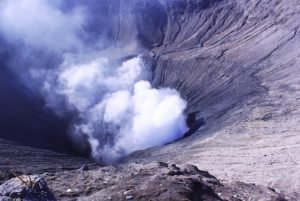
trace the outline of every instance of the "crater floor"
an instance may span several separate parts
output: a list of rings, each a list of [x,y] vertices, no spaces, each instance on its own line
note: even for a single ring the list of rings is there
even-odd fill
[[[103,5],[111,5],[115,8],[107,16],[106,23],[110,23],[111,43],[108,47],[112,49],[119,48],[144,54],[147,63],[153,70],[153,86],[175,87],[188,102],[187,113],[196,113],[196,119],[205,123],[190,136],[182,140],[165,146],[152,148],[134,153],[127,158],[124,165],[137,163],[146,165],[156,161],[172,163],[196,165],[199,169],[208,171],[225,183],[239,181],[271,187],[295,197],[299,199],[300,185],[300,132],[299,128],[300,118],[300,48],[299,20],[300,14],[300,2],[296,0],[182,0],[171,1],[165,0],[149,0],[111,1],[103,0]],[[59,154],[46,154],[49,159],[43,157],[45,152],[34,149],[25,157],[37,163],[31,163],[30,168],[37,167],[39,158],[60,166],[62,162],[60,158],[66,157]],[[16,150],[16,155],[23,152],[21,146],[13,146],[6,149],[0,148],[1,161],[6,159],[6,150]],[[68,158],[70,168],[82,163],[78,158]],[[9,163],[13,166],[21,161],[12,154]],[[69,164],[65,160],[62,164]],[[0,163],[1,169],[4,163]],[[2,129],[1,133],[7,132]]]
[[[254,0],[250,1],[213,1],[205,7],[201,7],[198,1],[187,2],[186,10],[170,12],[160,42],[150,49],[155,56],[155,74],[154,83],[160,86],[172,86],[177,88],[189,102],[188,113],[196,112],[197,119],[203,119],[205,124],[192,135],[186,139],[167,146],[155,148],[133,154],[128,161],[148,162],[157,160],[196,164],[200,169],[208,170],[213,174],[225,180],[234,181],[238,180],[270,186],[291,193],[300,192],[300,158],[298,154],[300,150],[299,117],[300,82],[299,77],[300,52],[299,47],[300,43],[299,26],[298,18],[300,13],[300,4],[296,1],[279,1]]]

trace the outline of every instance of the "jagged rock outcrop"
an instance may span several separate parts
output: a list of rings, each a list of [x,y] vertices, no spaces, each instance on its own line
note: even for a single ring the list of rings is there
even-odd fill
[[[56,201],[56,199],[53,194],[48,187],[47,184],[43,178],[35,175],[33,176],[22,175],[7,181],[1,185],[0,186],[0,200],[3,201],[12,201],[16,200],[27,201]]]
[[[98,27],[106,27],[102,31],[108,40],[104,47],[111,51],[122,49],[130,55],[142,53],[153,71],[153,84],[158,87],[165,86],[176,88],[188,102],[187,113],[195,115],[193,131],[188,138],[168,145],[134,153],[127,159],[127,163],[136,162],[146,164],[156,160],[180,164],[191,163],[221,179],[229,181],[239,181],[269,186],[289,193],[293,196],[299,198],[300,184],[300,138],[298,126],[300,121],[299,105],[300,93],[299,67],[300,63],[300,44],[299,25],[300,5],[297,0],[174,0],[127,0],[102,0],[103,5],[93,8],[105,10],[105,20],[99,20]],[[35,146],[52,136],[35,138],[51,126],[54,131],[62,129],[54,120],[49,123],[50,113],[40,119],[43,109],[31,106],[32,100],[24,95],[22,87],[17,87],[12,95],[7,93],[11,88],[4,72],[0,93],[11,98],[4,98],[0,113],[0,138],[12,140],[25,139]],[[41,126],[45,125],[45,130],[29,126],[32,119],[38,119]],[[53,156],[54,164],[62,164],[55,153]],[[15,121],[20,118],[25,123],[15,127]],[[24,137],[19,137],[20,130],[25,130]],[[43,143],[38,147],[58,148],[54,146],[48,147]],[[6,116],[16,111],[21,115]],[[26,100],[26,109],[22,106],[23,102],[18,100]],[[32,150],[38,157],[41,151]],[[66,138],[61,138],[63,144],[68,142]],[[10,160],[18,166],[19,160]],[[16,98],[15,106],[9,105]],[[6,157],[1,155],[1,159]]]
[[[177,88],[188,101],[188,113],[196,113],[196,119],[205,123],[191,137],[173,144],[136,153],[129,160],[148,162],[158,158],[168,162],[189,163],[196,164],[199,168],[208,170],[213,174],[224,179],[236,180],[267,185],[291,192],[299,192],[300,185],[299,158],[298,153],[300,149],[299,143],[300,137],[298,133],[299,111],[299,57],[300,53],[297,47],[300,45],[298,16],[300,11],[299,2],[295,1],[258,0],[246,1],[161,1],[157,3],[166,14],[166,22],[161,29],[163,33],[159,39],[149,45],[154,59],[154,78],[153,83],[159,86],[171,86]],[[158,38],[155,34],[152,38]],[[151,23],[156,23],[148,19]]]
[[[224,184],[208,173],[200,170],[195,166],[191,165],[182,165],[168,164],[159,162],[145,165],[133,163],[129,165],[123,165],[116,167],[109,166],[92,171],[72,171],[67,173],[49,174],[45,177],[49,185],[53,190],[59,200],[72,200],[76,199],[81,200],[134,200],[191,200],[195,201],[206,200],[233,200],[263,200],[267,201],[280,200],[291,200],[291,198],[279,193],[272,189],[252,184],[246,184],[241,182],[237,182],[230,184]]]

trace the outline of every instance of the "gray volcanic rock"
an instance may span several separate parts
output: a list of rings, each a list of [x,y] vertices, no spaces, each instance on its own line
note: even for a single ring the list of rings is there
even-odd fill
[[[56,201],[56,199],[48,187],[47,184],[44,179],[38,176],[34,175],[35,176],[29,176],[23,175],[16,178],[14,178],[0,185],[0,200],[3,201],[23,200],[24,201]]]
[[[6,140],[12,141],[39,148],[53,149],[54,150],[64,152],[71,152],[71,144],[67,139],[66,130],[67,124],[61,119],[55,116],[53,112],[51,112],[45,108],[43,100],[38,95],[27,88],[18,80],[16,76],[4,68],[4,62],[0,55],[1,62],[0,65],[0,97],[1,95],[0,104],[0,138]]]
[[[74,156],[55,152],[46,150],[33,148],[4,140],[0,140],[0,184],[9,179],[14,177],[13,172],[20,174],[41,174],[45,172],[57,172],[75,169],[77,169],[85,165],[91,169],[93,169],[96,165],[89,160],[84,158]]]
[[[240,182],[236,182],[231,184],[223,184],[217,179],[206,172],[198,170],[196,166],[190,165],[184,165],[178,166],[174,164],[168,164],[159,162],[145,165],[132,163],[128,165],[123,165],[116,167],[107,167],[101,168],[95,171],[87,171],[83,172],[73,171],[63,173],[51,174],[47,175],[46,179],[49,185],[53,190],[59,200],[111,200],[115,201],[120,200],[158,200],[192,200],[196,201],[205,200],[209,201],[212,200],[262,200],[266,201],[281,200],[293,200],[281,194],[272,189],[252,184],[245,184]]]
[[[192,163],[220,178],[232,181],[241,181],[271,186],[291,193],[300,191],[300,159],[299,155],[300,147],[300,138],[298,126],[300,121],[299,106],[300,89],[299,80],[300,49],[299,20],[300,9],[299,2],[294,0],[287,1],[267,0],[227,0],[225,1],[161,1],[156,4],[167,14],[166,24],[160,30],[164,32],[159,39],[154,33],[151,37],[157,39],[149,45],[154,59],[154,76],[153,83],[157,86],[165,86],[176,87],[188,101],[187,113],[196,113],[195,123],[200,120],[205,123],[199,129],[194,125],[196,131],[188,138],[169,145],[135,153],[127,161],[149,162],[157,159],[169,162],[183,163]],[[149,18],[150,14],[145,14],[143,18]],[[148,19],[147,22],[156,22]]]
[[[176,88],[188,102],[187,114],[193,115],[189,137],[174,143],[133,153],[126,161],[125,167],[130,167],[134,161],[144,165],[151,174],[146,179],[155,179],[155,176],[162,177],[170,166],[156,170],[149,170],[147,164],[157,160],[171,163],[196,165],[200,169],[208,171],[222,181],[231,182],[238,181],[273,187],[277,192],[282,191],[294,197],[300,198],[300,137],[299,133],[300,113],[300,79],[299,75],[300,55],[300,42],[299,27],[300,5],[298,0],[135,0],[102,0],[104,8],[114,8],[107,11],[105,20],[100,21],[98,27],[104,27],[109,39],[105,47],[112,52],[121,49],[129,55],[142,54],[153,71],[153,85],[157,87],[169,87]],[[0,137],[13,141],[26,139],[28,145],[66,151],[62,145],[68,141],[63,137],[58,139],[52,134],[61,129],[56,120],[49,122],[52,116],[48,114],[41,119],[43,109],[32,107],[32,100],[23,94],[23,88],[17,86],[11,96],[8,92],[12,85],[3,75],[3,88],[1,92],[10,97],[4,98],[0,113]],[[68,189],[61,191],[55,186],[60,184],[69,185],[62,179],[70,179],[70,182],[82,177],[89,178],[80,186],[91,185],[92,191],[81,190],[80,192],[91,192],[83,197],[96,196],[102,197],[122,189],[117,184],[123,171],[121,167],[114,174],[108,173],[108,178],[115,184],[108,188],[99,187],[105,176],[105,169],[79,174],[72,172],[58,173],[53,176],[53,182],[46,178],[58,197],[69,198],[65,193]],[[23,148],[11,146],[0,151],[0,155],[8,149],[11,154],[10,162],[12,166],[28,160],[37,164],[33,171],[41,168],[36,161],[44,156],[44,152],[33,148],[26,160],[14,159],[11,149],[23,152]],[[235,183],[227,192],[232,195],[244,188],[249,192],[253,186],[255,192],[266,192],[267,196],[262,198],[274,200],[271,190],[242,183]],[[188,188],[179,187],[186,192],[193,188],[193,182],[201,182],[189,174],[164,177],[167,181],[162,185],[171,185],[183,178]],[[46,138],[36,136],[50,127],[54,130],[45,136],[52,136],[52,142],[63,139],[58,147],[46,145]],[[46,158],[56,167],[64,163],[56,153]],[[40,127],[29,126],[31,119],[38,120]],[[133,175],[125,180],[131,182],[138,178]],[[93,185],[87,182],[95,177],[100,177],[99,181],[93,180]],[[70,167],[78,163],[68,159]],[[20,99],[26,100],[25,110]],[[119,193],[116,198],[127,198]],[[214,193],[212,198],[216,195],[221,199],[221,195]],[[184,197],[193,193],[180,195]],[[11,115],[16,111],[19,115]],[[70,184],[70,190],[75,191]],[[239,198],[245,200],[246,196]],[[225,196],[224,199],[232,199]],[[154,193],[155,189],[149,190]],[[147,192],[139,189],[143,193]],[[274,191],[274,196],[278,196]]]

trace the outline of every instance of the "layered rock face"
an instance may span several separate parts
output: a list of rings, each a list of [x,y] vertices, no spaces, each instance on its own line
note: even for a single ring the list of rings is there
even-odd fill
[[[126,163],[138,162],[146,164],[156,160],[181,164],[190,163],[226,181],[239,181],[269,186],[291,194],[297,198],[300,188],[300,157],[299,112],[300,86],[299,82],[300,46],[299,24],[300,4],[297,0],[213,0],[147,0],[113,1],[103,0],[100,7],[105,13],[105,20],[99,20],[97,27],[106,27],[101,31],[106,34],[107,42],[104,48],[114,51],[120,49],[127,51],[128,55],[143,54],[147,63],[152,69],[152,84],[157,87],[171,87],[177,89],[188,102],[188,107],[186,113],[195,116],[190,123],[191,129],[186,138],[174,143],[134,153],[126,159]],[[1,80],[4,93],[12,98],[3,98],[3,105],[1,109],[1,127],[0,138],[22,142],[23,137],[18,137],[21,129],[28,145],[66,151],[63,145],[51,146],[47,144],[49,136],[56,139],[56,132],[64,132],[65,126],[57,123],[61,121],[42,109],[43,104],[24,95],[24,89],[17,86],[12,95],[10,95],[11,85],[5,71]],[[69,144],[67,137],[58,137],[63,144]],[[37,119],[39,127],[31,126],[33,119]],[[16,111],[20,111],[20,115],[6,116]],[[28,104],[24,107],[19,99],[26,100]],[[48,135],[38,135],[47,131],[52,128]],[[14,102],[14,106],[9,105]]]
[[[150,49],[154,56],[155,61],[154,82],[157,86],[172,86],[178,89],[188,101],[188,113],[197,113],[195,123],[204,122],[203,126],[186,139],[173,144],[136,153],[129,159],[147,162],[157,159],[176,162],[197,164],[200,169],[208,170],[219,177],[226,179],[258,183],[271,186],[291,192],[299,191],[299,140],[298,126],[299,118],[299,43],[299,23],[296,19],[299,14],[300,9],[298,1],[265,1],[177,1],[178,4],[173,4],[168,1],[157,3],[166,14],[165,24],[152,37],[155,42],[151,42]]]

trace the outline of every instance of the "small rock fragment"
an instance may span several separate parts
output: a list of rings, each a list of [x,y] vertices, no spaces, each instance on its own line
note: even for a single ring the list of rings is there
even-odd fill
[[[89,169],[87,165],[83,165],[79,170],[80,171],[88,171]]]
[[[129,196],[126,196],[126,200],[133,200],[134,198],[135,197],[131,195],[127,195]]]
[[[65,192],[70,193],[73,191],[71,189],[66,189],[68,190]]]

